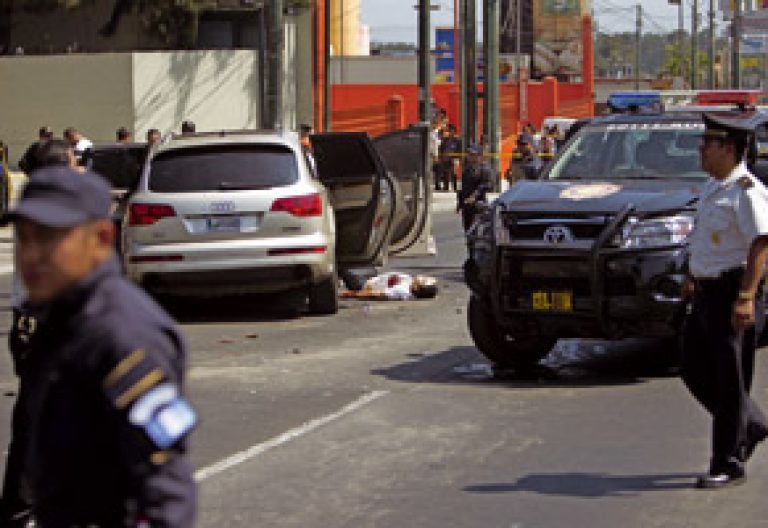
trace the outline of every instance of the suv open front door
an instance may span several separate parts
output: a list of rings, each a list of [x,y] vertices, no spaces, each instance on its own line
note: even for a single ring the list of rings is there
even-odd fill
[[[327,187],[335,215],[336,229],[336,258],[341,268],[369,267],[383,264],[389,249],[396,209],[396,183],[387,174],[383,163],[365,132],[331,132],[310,136],[319,179]]]
[[[429,172],[424,154],[424,144],[428,139],[428,128],[415,126],[410,128],[391,132],[374,138],[373,143],[389,174],[397,183],[399,189],[397,206],[390,247],[390,254],[402,253],[411,247],[421,236],[427,224],[429,208]]]

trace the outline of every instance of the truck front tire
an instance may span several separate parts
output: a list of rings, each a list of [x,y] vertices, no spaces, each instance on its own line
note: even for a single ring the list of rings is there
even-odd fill
[[[468,323],[470,334],[478,350],[498,368],[518,370],[533,366],[548,354],[556,342],[556,338],[537,336],[524,336],[516,337],[507,332],[496,323],[490,308],[480,297],[473,295],[469,299],[468,314]]]

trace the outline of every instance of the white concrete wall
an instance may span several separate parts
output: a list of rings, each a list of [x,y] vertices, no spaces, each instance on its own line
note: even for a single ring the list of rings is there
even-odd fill
[[[132,130],[139,141],[143,139],[148,128],[158,128],[165,132],[179,130],[181,121],[188,119],[195,121],[199,130],[247,128],[257,128],[259,121],[259,68],[257,52],[248,50],[213,51],[7,57],[0,57],[0,139],[9,145],[11,165],[15,164],[28,145],[35,140],[39,126],[50,125],[59,137],[65,127],[74,126],[95,142],[113,142],[116,129],[124,125]]]
[[[94,141],[113,141],[116,129],[121,126],[131,126],[134,118],[132,100],[131,60],[129,54],[99,54],[16,57],[0,57],[0,138],[9,145],[11,163],[16,163],[28,145],[37,139],[37,131],[42,124],[51,126],[59,138],[66,127],[73,125]]]
[[[418,84],[418,59],[416,55],[403,57],[381,56],[353,57],[332,57],[330,67],[330,79],[333,84]],[[431,62],[432,77],[434,80],[435,64],[434,58]]]
[[[181,122],[188,119],[196,123],[198,131],[221,129],[258,128],[259,120],[259,75],[258,52],[249,50],[219,50],[211,51],[136,53],[132,56],[133,72],[133,92],[131,101],[135,110],[135,119],[133,126],[137,138],[143,138],[149,128],[159,128],[162,132],[179,131]]]

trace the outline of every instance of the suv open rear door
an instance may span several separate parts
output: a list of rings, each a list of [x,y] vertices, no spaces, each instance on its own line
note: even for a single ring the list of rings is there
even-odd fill
[[[389,249],[396,208],[396,183],[388,176],[384,165],[366,133],[358,132],[332,132],[312,135],[311,140],[318,177],[328,190],[336,221],[336,258],[341,268],[376,266],[383,264]]]
[[[402,253],[414,245],[422,234],[427,224],[429,205],[429,172],[424,154],[424,145],[428,140],[429,129],[415,126],[410,128],[391,132],[374,138],[373,143],[389,175],[397,182],[398,188],[395,220],[391,236],[390,254]]]

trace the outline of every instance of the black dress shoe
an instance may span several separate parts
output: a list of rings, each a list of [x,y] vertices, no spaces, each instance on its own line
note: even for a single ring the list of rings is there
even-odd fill
[[[739,474],[725,473],[717,473],[700,476],[697,480],[696,487],[700,489],[718,489],[738,485],[744,483],[746,480],[746,475],[743,473]]]

